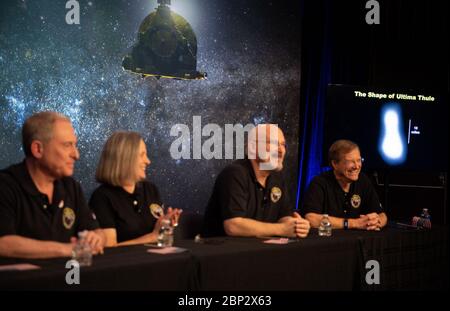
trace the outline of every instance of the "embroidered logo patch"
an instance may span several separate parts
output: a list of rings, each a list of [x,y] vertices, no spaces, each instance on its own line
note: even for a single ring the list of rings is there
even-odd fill
[[[351,200],[350,201],[353,208],[359,208],[359,207],[361,203],[361,197],[359,195],[355,194],[351,197]]]
[[[152,215],[157,219],[159,219],[162,215],[163,217],[164,212],[162,207],[159,204],[153,203],[149,205],[149,208]]]
[[[270,195],[271,197],[271,201],[274,203],[278,202],[282,195],[282,193],[281,189],[277,187],[273,187],[271,190],[271,194]]]
[[[75,213],[72,208],[66,207],[63,209],[63,213],[62,218],[63,224],[66,229],[71,229],[75,222],[76,217]]]

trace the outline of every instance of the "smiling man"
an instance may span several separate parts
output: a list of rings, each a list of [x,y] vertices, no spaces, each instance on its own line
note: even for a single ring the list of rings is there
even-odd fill
[[[318,227],[323,214],[328,214],[333,228],[372,230],[379,230],[385,226],[387,222],[387,217],[379,201],[378,195],[368,177],[361,172],[362,165],[362,161],[358,145],[348,140],[338,140],[332,144],[329,150],[329,164],[333,169],[315,177],[312,181],[305,195],[303,203],[303,211],[305,218],[309,220],[312,227]]]
[[[22,138],[25,160],[0,171],[0,256],[23,258],[71,257],[74,239],[79,231],[88,230],[86,239],[95,254],[103,252],[105,240],[103,233],[98,228],[98,224],[88,207],[79,184],[72,177],[75,163],[80,156],[76,145],[77,139],[71,123],[67,117],[55,112],[45,111],[33,115],[25,121],[22,131]]]
[[[216,179],[212,194],[205,212],[203,235],[208,236],[242,236],[246,237],[263,236],[279,236],[304,238],[309,234],[310,223],[293,210],[293,206],[288,198],[287,189],[281,173],[286,152],[286,145],[284,135],[281,129],[276,124],[261,124],[250,130],[247,147],[247,158],[236,161],[223,169]]]

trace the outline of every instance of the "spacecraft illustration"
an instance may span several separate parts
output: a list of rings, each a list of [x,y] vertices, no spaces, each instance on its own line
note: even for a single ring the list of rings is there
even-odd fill
[[[150,13],[142,22],[139,28],[138,35],[138,41],[132,48],[131,53],[125,56],[122,63],[123,69],[144,76],[142,77],[153,76],[157,78],[167,78],[187,80],[197,80],[206,78],[206,73],[197,71],[197,38],[190,24],[181,16],[170,10],[170,0],[158,0],[159,5],[156,10]]]

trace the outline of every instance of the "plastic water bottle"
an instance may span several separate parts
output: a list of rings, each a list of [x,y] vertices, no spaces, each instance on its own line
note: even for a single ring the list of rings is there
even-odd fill
[[[162,221],[162,225],[159,231],[159,233],[157,241],[157,246],[160,247],[171,247],[173,244],[174,239],[173,232],[173,228],[169,219],[163,219]]]
[[[87,242],[86,241],[86,237],[88,233],[88,231],[83,231],[78,233],[78,240],[76,245],[74,246],[72,259],[78,261],[79,265],[82,266],[91,266],[92,264],[92,252],[91,248]]]
[[[430,229],[431,227],[431,216],[429,213],[427,208],[423,208],[421,213],[419,222],[418,222],[417,226],[422,229],[425,228]]]
[[[323,216],[319,225],[318,234],[320,236],[331,236],[332,234],[332,230],[331,223],[329,219],[328,214],[323,214]]]

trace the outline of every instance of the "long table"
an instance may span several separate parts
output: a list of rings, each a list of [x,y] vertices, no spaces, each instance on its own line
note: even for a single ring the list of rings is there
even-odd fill
[[[80,268],[80,284],[66,284],[67,259],[33,260],[23,260],[0,258],[0,265],[24,262],[37,265],[41,269],[26,271],[0,271],[0,290],[83,290],[168,291],[229,291],[244,291],[357,290],[409,290],[434,289],[441,290],[449,288],[448,271],[449,264],[448,227],[436,227],[431,230],[410,230],[394,228],[386,228],[379,232],[333,230],[332,237],[319,237],[316,230],[312,229],[309,236],[305,239],[293,240],[286,244],[266,244],[262,238],[236,238],[226,237],[207,239],[199,243],[192,240],[177,240],[174,245],[187,250],[181,253],[164,255],[146,252],[150,248],[143,245],[106,249],[105,254],[94,257],[92,266]],[[368,275],[374,276],[373,265],[365,266],[376,261],[379,265],[379,284],[370,284],[366,280]]]

